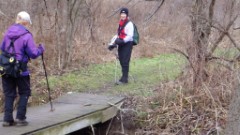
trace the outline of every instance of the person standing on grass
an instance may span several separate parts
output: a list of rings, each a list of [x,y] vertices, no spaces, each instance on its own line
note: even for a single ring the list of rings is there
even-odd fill
[[[23,63],[22,70],[20,77],[15,78],[5,75],[2,76],[2,82],[3,92],[5,97],[4,112],[4,116],[2,126],[6,127],[15,125],[18,126],[25,126],[29,124],[26,120],[26,113],[28,100],[30,95],[31,95],[30,84],[30,79],[29,72],[27,66],[27,64],[30,58],[34,59],[43,54],[44,50],[44,46],[40,44],[37,48],[32,35],[28,28],[32,23],[30,17],[30,16],[27,12],[23,11],[17,14],[16,23],[10,26],[4,35],[1,45],[1,51],[3,52],[10,51],[7,53],[14,53],[16,57],[16,59]],[[19,101],[17,105],[16,121],[15,119],[14,121],[13,114],[13,109],[14,101],[17,96],[18,93],[19,97]],[[14,41],[14,51],[11,47],[11,49],[8,49],[11,41]]]
[[[122,84],[126,84],[128,83],[129,65],[132,51],[133,45],[134,26],[132,22],[129,19],[129,12],[127,8],[122,8],[120,11],[120,20],[118,30],[118,34],[117,32],[118,38],[115,40],[115,44],[109,46],[108,49],[111,50],[117,47],[118,44],[118,55],[122,71],[122,75],[118,82],[115,83],[118,85]]]

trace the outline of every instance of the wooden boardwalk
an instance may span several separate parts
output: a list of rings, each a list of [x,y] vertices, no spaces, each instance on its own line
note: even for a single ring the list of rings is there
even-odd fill
[[[77,93],[68,94],[64,95],[57,99],[53,101],[53,106],[55,110],[52,113],[50,110],[50,105],[46,104],[41,106],[33,107],[28,108],[27,116],[27,120],[29,123],[29,125],[24,127],[14,127],[16,126],[8,127],[2,127],[0,124],[0,135],[20,135],[24,134],[35,135],[62,135],[67,134],[92,125],[99,123],[104,122],[114,117],[118,113],[118,108],[122,105],[124,98],[122,97],[116,97],[99,95],[85,94]],[[4,114],[0,114],[0,119],[2,120]]]

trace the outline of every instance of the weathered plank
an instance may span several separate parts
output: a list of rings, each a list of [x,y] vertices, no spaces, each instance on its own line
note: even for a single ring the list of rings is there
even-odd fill
[[[50,111],[50,107],[48,104],[40,106],[28,108],[27,117],[28,122],[29,120],[29,125],[25,127],[0,127],[0,134],[7,135],[33,134],[40,135],[42,134],[47,135],[58,135],[70,133],[77,130],[99,123],[104,122],[112,118],[117,114],[118,108],[122,105],[124,98],[122,97],[118,97],[88,94],[78,93],[68,94],[64,95],[57,99],[53,101],[53,106],[55,110],[52,112]],[[2,119],[2,113],[0,116]]]

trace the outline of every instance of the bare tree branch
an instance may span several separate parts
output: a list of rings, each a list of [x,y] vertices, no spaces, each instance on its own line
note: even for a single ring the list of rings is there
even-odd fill
[[[10,20],[12,19],[0,10],[0,15],[4,16],[5,17]]]
[[[209,61],[212,60],[223,60],[227,62],[234,62],[234,60],[227,59],[220,57],[213,56],[206,59]]]
[[[187,54],[180,50],[175,48],[170,48],[168,49],[174,50],[174,51],[179,53],[183,55],[185,57],[187,58],[185,59],[189,59],[189,56]]]
[[[213,17],[214,13],[214,10],[215,0],[212,0],[210,5],[209,8],[209,20],[211,21]]]
[[[131,2],[133,0],[129,0],[127,3],[127,4]]]
[[[0,9],[0,14],[6,17],[8,17],[3,13]]]
[[[49,23],[51,23],[50,14],[48,11],[47,3],[46,0],[43,0],[45,5],[46,10],[48,19],[49,21]]]
[[[213,20],[214,10],[215,0],[212,0],[210,5],[209,8],[209,14],[208,21],[210,25],[206,26],[210,28],[207,28],[206,33],[207,37],[208,35],[208,38],[211,32],[211,27]]]
[[[185,57],[188,61],[190,65],[193,70],[194,73],[196,73],[196,71],[194,67],[192,62],[190,60],[189,56],[187,54],[180,50],[175,48],[168,48],[170,49],[178,53],[179,53]]]
[[[235,30],[240,29],[240,27],[236,27],[238,28],[233,28],[233,30]]]
[[[213,45],[213,46],[210,51],[208,55],[208,57],[212,55],[212,54],[215,50],[220,42],[222,41],[224,37],[228,32],[230,28],[233,24],[237,18],[238,16],[239,15],[235,16],[233,20],[230,21],[225,29],[226,30],[223,30],[213,25],[211,26],[214,28],[215,28],[221,32],[221,34],[214,44]]]
[[[109,18],[115,15],[116,14],[121,10],[122,7],[118,8],[116,10],[113,11],[113,13],[106,17]],[[143,2],[144,0],[139,0],[139,1],[136,1],[136,3],[131,6],[132,7],[135,6],[136,4],[139,4],[140,2]],[[126,5],[133,1],[132,0],[130,0],[126,2]],[[146,0],[145,0],[146,1]]]
[[[215,62],[220,65],[231,71],[235,70],[234,69],[234,67],[233,69],[235,61],[225,59],[217,57],[213,57],[214,62]]]
[[[76,4],[77,1],[75,0],[71,3],[70,2],[70,7],[69,16],[70,22],[73,26],[75,18],[76,17],[74,13],[72,12],[74,12],[74,8]],[[77,8],[78,8],[78,7],[77,6]],[[78,11],[78,10],[77,9],[77,11]]]
[[[106,17],[109,18],[113,16],[118,13],[121,9],[121,7],[113,11],[114,12],[110,15]]]
[[[235,40],[233,39],[229,33],[228,31],[226,34],[227,36],[233,44],[238,50],[240,53],[240,48],[237,44]]]
[[[147,22],[157,13],[162,6],[165,1],[166,0],[160,0],[162,1],[156,0],[154,1],[159,1],[159,2],[156,8],[153,12],[153,13],[148,16],[145,20]],[[149,1],[150,0],[148,0],[148,1]]]

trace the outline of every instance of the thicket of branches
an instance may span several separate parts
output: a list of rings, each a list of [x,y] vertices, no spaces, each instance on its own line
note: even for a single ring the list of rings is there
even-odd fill
[[[186,21],[181,19],[181,17],[188,18],[184,15],[187,11],[184,6],[189,5],[189,2],[183,2],[181,5],[180,2],[169,1],[170,7],[165,7],[159,12],[155,12],[159,7],[153,8],[159,1],[142,1],[136,0],[124,1],[116,1],[106,0],[102,1],[94,0],[75,0],[65,1],[65,0],[49,1],[43,0],[39,1],[29,0],[23,1],[11,0],[7,2],[2,1],[0,7],[1,15],[0,13],[1,26],[0,28],[2,32],[15,20],[16,13],[22,10],[27,10],[31,15],[33,22],[31,30],[33,33],[37,43],[43,42],[47,48],[46,54],[51,67],[51,69],[57,69],[61,71],[78,66],[83,66],[87,64],[111,60],[111,55],[106,49],[109,41],[116,32],[118,25],[120,7],[128,7],[130,10],[130,18],[136,23],[141,34],[141,47],[137,48],[133,56],[152,56],[159,52],[162,44],[167,45],[163,39],[167,38],[175,43],[182,39],[177,37],[181,35],[172,31],[176,28],[186,31],[186,27],[178,27],[179,23],[184,26]],[[16,10],[12,10],[6,7],[12,7]],[[178,24],[174,20],[181,20]],[[169,25],[173,26],[172,28],[168,27]]]
[[[91,63],[95,63],[108,61],[114,58],[110,52],[106,49],[109,41],[116,32],[118,25],[118,17],[120,8],[124,6],[129,8],[130,12],[130,17],[138,27],[141,36],[140,45],[134,48],[133,57],[151,57],[162,52],[176,52],[181,54],[187,59],[188,63],[185,70],[182,75],[176,81],[160,85],[157,92],[165,94],[158,94],[147,102],[141,102],[145,105],[140,109],[145,110],[151,108],[147,116],[141,119],[146,122],[144,126],[146,131],[155,131],[157,127],[161,132],[166,132],[176,134],[217,134],[221,133],[223,128],[227,127],[226,133],[231,134],[238,134],[238,127],[240,120],[236,119],[240,117],[236,112],[240,111],[238,70],[239,70],[240,32],[240,19],[239,15],[240,3],[236,0],[211,0],[207,1],[203,0],[123,0],[61,0],[51,1],[43,0],[39,1],[33,0],[10,0],[6,1],[0,0],[0,31],[4,31],[15,19],[16,13],[22,10],[26,10],[30,13],[33,23],[31,30],[32,31],[37,43],[43,42],[46,47],[46,54],[48,68],[51,73],[60,73],[70,70],[78,69]],[[226,126],[227,113],[231,98],[232,100],[230,107],[229,116],[229,126]],[[39,69],[36,64],[32,64],[33,70],[37,72]],[[152,108],[152,103],[159,103],[158,107]],[[173,93],[178,96],[172,100]],[[137,123],[142,117],[138,117]]]

